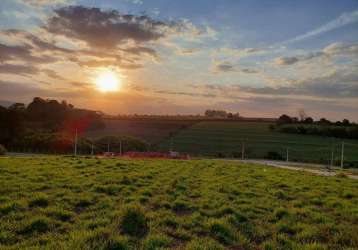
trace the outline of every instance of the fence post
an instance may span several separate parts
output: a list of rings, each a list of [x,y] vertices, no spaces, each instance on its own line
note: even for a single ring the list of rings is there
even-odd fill
[[[286,162],[290,161],[289,160],[289,151],[287,147],[286,149]]]
[[[245,144],[243,140],[242,145],[242,160],[244,160],[245,148]]]
[[[78,134],[77,133],[77,129],[76,127],[75,134],[75,140],[74,151],[74,155],[77,156],[77,140]]]
[[[342,142],[341,151],[341,168],[343,168],[344,164],[344,142]]]

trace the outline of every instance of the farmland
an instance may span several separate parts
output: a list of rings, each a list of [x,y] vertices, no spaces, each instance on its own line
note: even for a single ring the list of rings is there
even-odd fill
[[[164,140],[172,134],[191,125],[196,121],[188,119],[154,119],[148,119],[104,119],[105,128],[99,130],[91,131],[87,132],[83,135],[89,138],[98,138],[104,136],[129,135],[132,136],[137,137],[151,144],[156,144]]]
[[[343,177],[322,177],[302,172],[297,172],[257,165],[247,165],[235,162],[208,160],[177,161],[173,160],[133,160],[101,158],[81,158],[52,156],[31,158],[0,158],[0,249],[357,249],[358,245],[358,182]]]
[[[342,139],[328,137],[280,133],[269,129],[270,123],[262,122],[222,121],[205,121],[194,124],[186,129],[181,130],[171,138],[167,139],[160,144],[161,149],[169,149],[171,144],[175,150],[189,153],[193,155],[197,155],[217,157],[241,157],[243,143],[245,147],[245,158],[266,158],[269,152],[274,152],[285,160],[287,149],[289,152],[289,159],[295,161],[299,161],[318,162],[327,164],[330,161],[332,149],[333,153],[334,163],[338,166],[340,159]],[[345,162],[358,163],[358,140],[345,140]]]

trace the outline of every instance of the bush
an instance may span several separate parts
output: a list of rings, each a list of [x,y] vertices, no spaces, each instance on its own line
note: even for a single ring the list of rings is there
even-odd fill
[[[23,229],[20,233],[25,234],[31,234],[35,232],[40,233],[44,233],[50,230],[51,224],[50,220],[46,217],[36,217],[38,218],[33,218]]]
[[[149,229],[148,225],[148,221],[142,208],[138,206],[129,206],[124,209],[124,210],[119,224],[121,232],[128,235],[132,236],[141,237],[145,235],[148,231]]]
[[[4,146],[0,144],[0,155],[5,155],[7,151],[5,147]]]
[[[43,194],[40,194],[36,196],[29,202],[29,206],[32,207],[47,207],[49,203],[48,201],[48,197],[47,196]]]
[[[265,157],[266,159],[277,160],[284,160],[283,156],[279,153],[275,151],[271,151],[267,152],[267,153]]]

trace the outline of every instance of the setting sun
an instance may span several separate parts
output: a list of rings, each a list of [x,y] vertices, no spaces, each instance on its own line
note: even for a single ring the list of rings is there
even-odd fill
[[[98,89],[102,92],[109,92],[118,91],[120,87],[120,80],[116,74],[114,72],[110,71],[105,71],[107,72],[101,72],[95,80],[95,83]]]

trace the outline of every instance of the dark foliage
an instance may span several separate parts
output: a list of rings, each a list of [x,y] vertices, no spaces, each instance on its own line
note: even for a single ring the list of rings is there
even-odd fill
[[[341,138],[352,139],[358,139],[358,125],[350,122],[348,119],[343,119],[342,121],[332,122],[326,119],[327,118],[322,118],[318,121],[314,121],[310,116],[299,122],[298,119],[284,114],[285,115],[281,115],[277,121],[276,125],[270,125],[270,130],[278,130],[279,132],[297,134],[317,135],[322,136]]]
[[[72,151],[73,140],[76,129],[79,135],[85,131],[103,127],[102,115],[96,111],[77,109],[65,101],[59,102],[56,100],[43,99],[39,97],[35,97],[31,103],[27,107],[21,103],[15,103],[8,108],[0,107],[0,143],[9,149],[19,151],[42,152],[64,153]],[[89,152],[90,145],[87,140],[83,139],[79,141],[84,151]]]
[[[0,155],[5,155],[7,151],[5,147],[4,146],[0,144]]]

